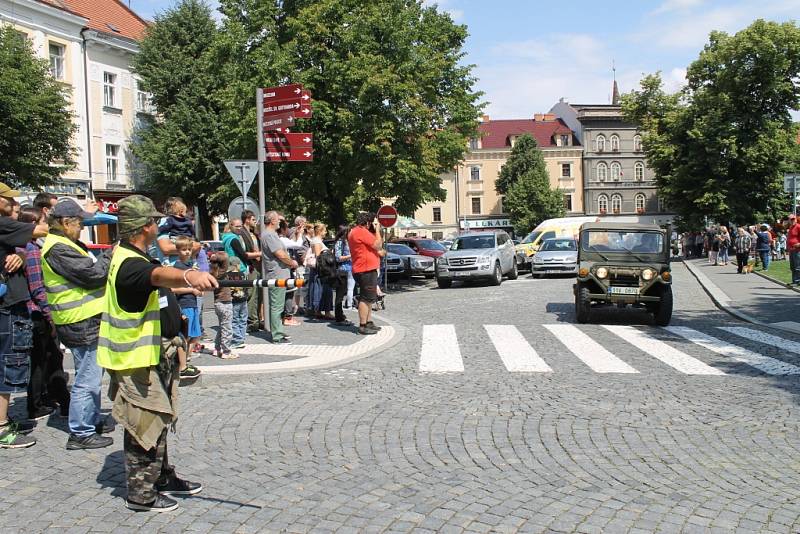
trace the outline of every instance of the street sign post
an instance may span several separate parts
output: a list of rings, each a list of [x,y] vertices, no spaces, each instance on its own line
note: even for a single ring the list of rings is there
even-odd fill
[[[794,173],[788,173],[784,175],[784,191],[792,193],[793,214],[797,216],[798,188],[798,179],[800,179],[800,174]]]
[[[274,147],[265,146],[265,162],[292,162],[313,161],[313,148],[309,147],[290,147],[288,148]]]
[[[302,84],[289,84],[287,85],[262,89],[263,93],[262,101],[267,102],[282,100],[285,100],[298,97],[302,94],[303,90]]]
[[[398,214],[397,209],[389,205],[385,205],[380,207],[376,215],[379,222],[381,226],[388,228],[393,227],[397,222],[398,218]]]
[[[268,150],[273,149],[300,148],[309,148],[313,147],[313,135],[309,133],[284,133],[272,131],[267,131],[264,136],[264,140]]]
[[[270,131],[289,132],[289,128],[294,126],[295,121],[293,113],[284,113],[286,114],[271,115],[263,119],[262,124],[262,131]]]
[[[244,201],[256,175],[257,175],[259,162],[254,160],[245,160],[241,161],[235,160],[227,160],[223,163],[240,190],[242,194],[242,212],[245,208]]]

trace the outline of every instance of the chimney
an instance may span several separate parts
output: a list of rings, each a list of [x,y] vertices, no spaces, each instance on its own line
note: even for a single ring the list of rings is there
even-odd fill
[[[544,113],[538,113],[534,114],[534,121],[540,122],[541,121],[551,121],[555,120],[555,116],[554,114]]]
[[[538,122],[543,120],[543,114],[539,113],[535,113],[534,116],[534,121],[536,121]]]
[[[482,118],[481,122],[484,123],[489,123],[490,121],[490,116],[488,115],[483,115]]]

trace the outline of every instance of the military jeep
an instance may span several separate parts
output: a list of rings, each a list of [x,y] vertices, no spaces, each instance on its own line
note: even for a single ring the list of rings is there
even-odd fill
[[[576,318],[579,323],[588,323],[593,309],[603,305],[616,305],[622,309],[628,306],[644,308],[653,315],[655,324],[665,327],[670,322],[673,306],[670,265],[670,230],[647,224],[588,222],[581,226],[579,234],[577,282],[574,287]]]

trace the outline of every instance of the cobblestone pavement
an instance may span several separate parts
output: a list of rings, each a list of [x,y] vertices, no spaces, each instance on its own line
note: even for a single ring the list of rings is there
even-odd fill
[[[786,364],[800,364],[798,337],[772,331],[773,337],[720,328],[749,327],[716,310],[684,266],[675,264],[676,310],[674,324],[708,336],[690,339],[649,325],[647,316],[636,311],[611,309],[596,318],[605,325],[637,324],[633,331],[608,329],[599,324],[581,325],[561,338],[543,325],[571,325],[574,321],[570,279],[505,281],[502,286],[420,290],[390,295],[384,316],[407,331],[402,341],[386,352],[337,368],[284,375],[245,376],[181,389],[182,418],[170,442],[172,459],[184,477],[205,482],[205,490],[172,513],[150,515],[125,511],[120,429],[112,448],[90,452],[65,451],[64,424],[50,420],[34,432],[40,442],[32,449],[1,452],[0,529],[4,532],[283,532],[800,532],[800,434],[798,430],[798,378]],[[519,354],[541,357],[552,372],[511,372],[502,358],[504,343],[494,344],[485,325],[507,325]],[[437,346],[443,355],[461,358],[463,372],[420,373],[421,357]],[[605,373],[593,371],[598,355],[616,357],[637,372]],[[586,333],[602,348],[583,351],[587,364],[566,348],[582,338]],[[438,345],[424,337],[447,331]],[[668,363],[693,371],[719,374],[686,374]]]

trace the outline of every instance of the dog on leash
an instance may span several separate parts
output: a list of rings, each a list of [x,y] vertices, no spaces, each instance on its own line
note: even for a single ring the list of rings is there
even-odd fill
[[[742,269],[742,271],[743,273],[748,274],[753,272],[754,264],[752,263],[747,263],[749,264],[744,265]]]

